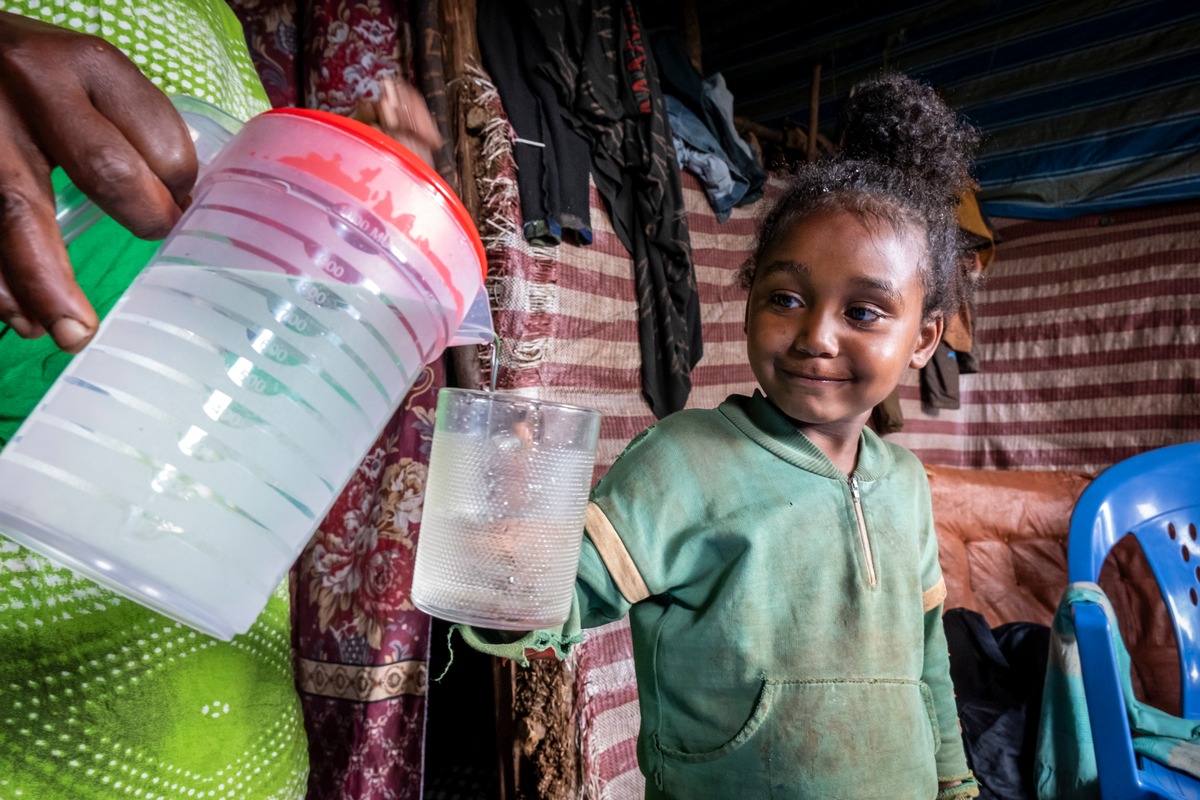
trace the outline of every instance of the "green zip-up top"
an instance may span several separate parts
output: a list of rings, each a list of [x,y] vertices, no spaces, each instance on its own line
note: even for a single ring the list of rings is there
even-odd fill
[[[593,491],[576,588],[576,609],[559,637],[531,633],[516,646],[570,643],[579,630],[630,615],[641,715],[638,755],[650,798],[784,798],[934,800],[939,781],[966,780],[941,797],[975,796],[960,737],[941,616],[944,594],[925,472],[913,454],[863,430],[856,471],[849,478],[763,396],[731,397],[717,409],[678,411],[636,438]]]

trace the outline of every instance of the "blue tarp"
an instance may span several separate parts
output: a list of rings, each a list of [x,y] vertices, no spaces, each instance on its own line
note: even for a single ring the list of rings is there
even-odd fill
[[[788,36],[763,18],[764,35],[756,50],[705,46],[705,68],[723,71],[738,101],[738,113],[766,123],[807,122],[811,64],[822,63],[821,131],[832,132],[837,108],[854,82],[886,67],[914,74],[939,88],[950,103],[981,129],[984,136],[976,172],[985,209],[993,215],[1051,219],[1200,197],[1200,3],[1177,0],[1084,0],[1069,3],[1041,0],[934,0],[905,4],[850,3],[797,22]]]

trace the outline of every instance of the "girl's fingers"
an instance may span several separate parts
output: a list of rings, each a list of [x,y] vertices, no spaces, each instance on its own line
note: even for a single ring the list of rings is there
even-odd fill
[[[433,152],[442,145],[442,138],[435,122],[418,90],[407,83],[393,78],[386,78],[380,81],[380,99],[375,103],[376,113],[381,129],[424,160],[427,164],[434,165]]]

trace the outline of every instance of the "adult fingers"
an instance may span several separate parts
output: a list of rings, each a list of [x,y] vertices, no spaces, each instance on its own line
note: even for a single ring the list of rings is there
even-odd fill
[[[0,87],[39,149],[52,164],[58,164],[75,184],[113,218],[143,238],[161,238],[176,221],[196,176],[195,152],[187,128],[169,101],[118,49],[101,39],[21,19],[7,27],[11,41],[3,48],[4,68]]]
[[[99,81],[100,86],[64,89],[42,106],[43,111],[28,122],[41,150],[68,175],[75,184],[106,213],[137,236],[152,239],[164,237],[177,220],[196,177],[196,156],[186,126],[167,98],[140,75],[129,76],[121,69]]]
[[[376,104],[365,98],[359,98],[356,102],[352,113],[351,118],[375,128],[383,130],[382,125],[377,117],[376,108]]]
[[[78,352],[93,335],[98,322],[95,312],[76,283],[55,219],[47,167],[39,173],[36,159],[27,157],[9,136],[0,136],[0,202],[0,319],[10,325],[17,334],[26,337],[38,337],[48,330],[59,347],[69,352]]]
[[[3,268],[0,264],[0,323],[6,324],[14,330],[16,334],[24,338],[38,338],[46,333],[44,329],[40,324],[30,321],[22,312],[16,301],[12,296],[3,277]]]
[[[100,75],[104,78],[91,86],[90,95],[95,108],[134,148],[151,172],[166,189],[177,207],[184,208],[197,177],[198,164],[194,145],[186,124],[167,96],[145,78],[132,63],[120,56],[120,66]]]
[[[56,163],[100,207],[139,236],[162,237],[176,221],[195,175],[195,156],[187,130],[167,99],[115,48],[101,39],[0,11],[0,281],[0,318],[11,322],[18,334],[35,335],[46,329],[60,346],[73,352],[83,346],[97,325],[96,315],[76,284],[56,222],[49,172]]]

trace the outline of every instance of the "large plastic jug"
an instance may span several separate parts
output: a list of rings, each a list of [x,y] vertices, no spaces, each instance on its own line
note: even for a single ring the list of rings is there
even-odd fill
[[[389,137],[358,122],[323,112],[281,108],[255,117],[232,136],[205,165],[190,206],[156,254],[0,455],[0,531],[18,542],[159,612],[225,640],[248,629],[422,369],[454,340],[473,307],[477,339],[489,335],[482,245],[462,203],[428,166]]]

